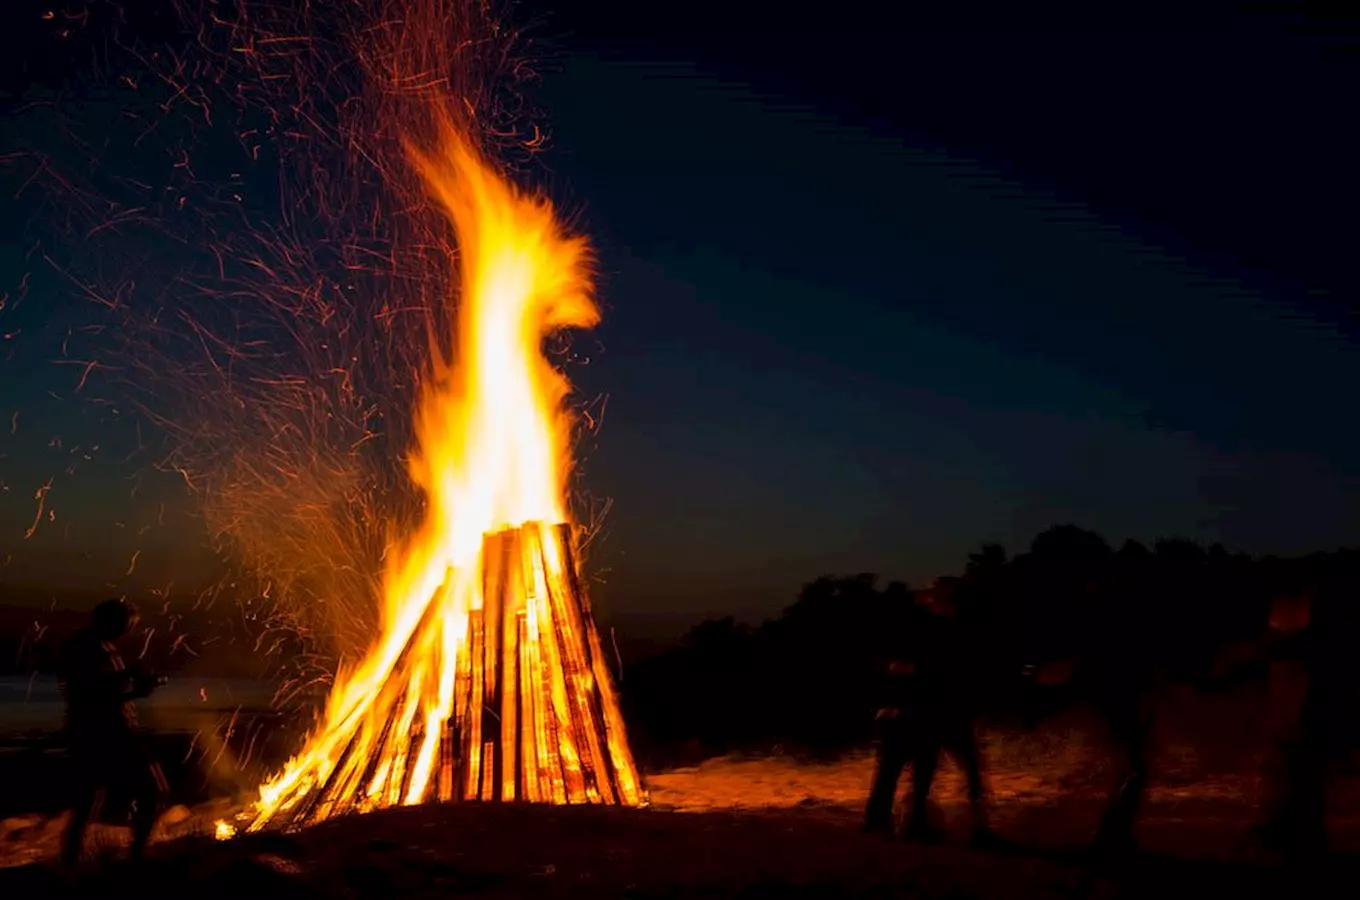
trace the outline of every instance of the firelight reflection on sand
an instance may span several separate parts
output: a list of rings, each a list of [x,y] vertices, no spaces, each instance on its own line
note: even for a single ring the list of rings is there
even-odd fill
[[[445,212],[455,233],[460,292],[456,335],[432,337],[432,367],[415,411],[417,444],[409,472],[428,500],[422,525],[384,572],[381,636],[358,667],[337,677],[319,727],[280,773],[261,787],[251,830],[282,820],[302,824],[351,811],[434,800],[481,799],[638,804],[645,803],[605,661],[579,585],[564,493],[570,470],[571,418],[563,406],[570,386],[541,353],[545,337],[565,328],[594,326],[599,316],[591,296],[590,251],[583,238],[566,235],[547,200],[524,195],[494,170],[453,125],[445,123],[434,152],[408,144],[407,157]]]

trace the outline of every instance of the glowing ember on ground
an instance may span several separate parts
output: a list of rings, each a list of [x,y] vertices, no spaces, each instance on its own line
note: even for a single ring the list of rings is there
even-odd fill
[[[433,149],[407,144],[408,158],[446,212],[457,238],[460,292],[456,335],[436,336],[436,358],[415,413],[418,442],[409,473],[428,497],[424,524],[401,551],[393,554],[385,575],[381,637],[358,667],[337,679],[320,727],[282,772],[263,786],[252,831],[273,823],[305,824],[343,813],[434,800],[483,799],[638,805],[645,801],[601,648],[577,575],[573,532],[564,502],[572,424],[563,407],[569,384],[542,355],[543,338],[561,329],[596,323],[586,242],[564,234],[548,202],[517,192],[446,119]]]

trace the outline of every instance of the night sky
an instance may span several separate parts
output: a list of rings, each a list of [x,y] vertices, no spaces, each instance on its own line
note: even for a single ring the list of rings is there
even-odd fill
[[[579,342],[592,361],[572,371],[584,395],[608,394],[604,425],[585,447],[589,490],[614,502],[592,558],[604,607],[620,614],[772,613],[818,573],[871,571],[916,582],[960,567],[967,552],[988,539],[1019,549],[1043,526],[1070,520],[1117,540],[1181,534],[1251,552],[1302,552],[1360,541],[1360,435],[1351,400],[1360,371],[1355,314],[1359,137],[1353,123],[1360,29],[1304,7],[1211,8],[1197,14],[1008,12],[974,4],[943,4],[950,12],[882,13],[875,4],[841,3],[799,14],[765,3],[527,5],[546,57],[535,100],[547,111],[553,141],[534,173],[598,244],[605,323]],[[11,554],[9,581],[71,578],[70,558],[92,553],[79,575],[111,582],[124,575],[138,523],[187,514],[187,501],[163,478],[128,502],[127,468],[92,466],[52,489],[70,532],[47,526],[25,542],[36,487],[53,471],[51,435],[97,442],[99,423],[77,404],[51,402],[48,389],[69,390],[75,372],[48,364],[50,347],[13,338],[1,377],[0,554]],[[1,277],[9,289],[36,266],[22,257],[32,224],[20,203],[6,217]],[[0,312],[0,331],[52,336],[51,308],[34,302]],[[142,536],[166,559],[202,558],[190,525]],[[5,72],[11,92],[26,85],[22,57]],[[11,139],[26,126],[6,105]]]

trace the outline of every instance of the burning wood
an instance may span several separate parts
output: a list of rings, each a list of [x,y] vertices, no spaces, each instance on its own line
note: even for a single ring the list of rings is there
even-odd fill
[[[411,790],[419,752],[425,737],[419,724],[396,698],[402,686],[391,678],[383,685],[385,714],[376,729],[357,724],[326,778],[295,803],[262,810],[250,828],[257,829],[281,820],[296,826],[389,803],[471,800],[641,805],[644,801],[596,628],[576,574],[570,526],[531,523],[486,536],[482,553],[482,608],[467,611],[467,650],[458,660],[454,713],[437,732],[436,773],[418,794]],[[408,639],[393,673],[407,671],[414,648],[432,643],[437,619],[430,613]],[[354,756],[362,747],[365,762],[360,770]]]
[[[621,714],[580,579],[563,486],[570,468],[571,421],[563,408],[569,385],[542,356],[541,341],[552,331],[595,323],[586,244],[562,233],[548,202],[521,194],[488,165],[450,122],[445,124],[435,153],[408,147],[411,160],[446,211],[456,234],[461,292],[450,364],[436,358],[416,413],[418,447],[410,473],[427,494],[426,520],[403,551],[393,554],[385,583],[383,631],[365,660],[335,683],[321,726],[283,772],[263,787],[251,831],[275,824],[300,825],[389,805],[461,800],[642,805],[646,800],[624,734]]]

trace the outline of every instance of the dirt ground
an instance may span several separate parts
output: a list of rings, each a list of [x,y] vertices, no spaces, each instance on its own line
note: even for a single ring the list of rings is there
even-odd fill
[[[323,824],[295,836],[253,836],[220,843],[193,837],[161,845],[155,858],[140,867],[112,865],[66,881],[50,867],[34,864],[0,872],[0,889],[6,896],[305,897],[656,898],[749,897],[1010,898],[1200,896],[1353,896],[1360,870],[1351,859],[1337,858],[1307,873],[1306,882],[1265,861],[1205,862],[1148,854],[1115,870],[1094,870],[1063,854],[1037,852],[979,853],[957,843],[927,848],[858,833],[851,818],[798,809],[735,813],[583,808],[477,807],[465,805],[394,810]]]
[[[127,832],[103,825],[90,837],[86,870],[68,878],[51,865],[65,817],[21,816],[0,821],[0,896],[269,897],[406,898],[466,895],[480,898],[959,897],[1353,897],[1360,882],[1360,778],[1353,773],[1335,781],[1329,825],[1334,854],[1304,871],[1287,871],[1252,840],[1249,830],[1263,815],[1274,734],[1265,697],[1244,695],[1233,702],[1208,703],[1188,694],[1167,699],[1154,743],[1153,778],[1137,834],[1142,851],[1115,869],[1094,869],[1079,851],[1090,838],[1115,775],[1109,750],[1087,716],[1059,717],[1032,731],[987,731],[983,747],[995,826],[1010,847],[983,853],[966,847],[967,811],[958,770],[945,765],[935,794],[949,832],[943,846],[925,847],[859,832],[859,823],[874,764],[866,751],[829,764],[812,764],[781,756],[715,759],[695,767],[647,775],[652,807],[642,810],[459,805],[398,809],[329,822],[295,835],[249,835],[218,843],[211,838],[215,822],[237,814],[229,799],[171,811],[164,820],[150,860],[136,869],[116,862]]]
[[[234,813],[226,801],[170,815],[151,860],[137,868],[96,860],[75,880],[59,875],[50,864],[63,819],[7,819],[0,834],[0,894],[7,896],[93,896],[133,892],[145,897],[389,897],[570,898],[829,897],[835,896],[944,898],[1174,896],[1353,896],[1360,879],[1360,807],[1347,778],[1331,825],[1338,854],[1305,873],[1288,873],[1249,839],[1248,828],[1258,818],[1259,777],[1192,772],[1200,761],[1170,747],[1138,833],[1145,852],[1114,870],[1093,870],[1077,852],[1096,822],[1108,769],[1099,750],[1081,735],[1057,731],[1015,745],[993,738],[988,750],[996,827],[1013,846],[1002,852],[977,852],[966,847],[967,815],[957,771],[945,768],[938,799],[951,833],[943,846],[923,847],[859,832],[857,825],[873,763],[865,753],[822,766],[782,758],[726,759],[649,777],[652,808],[637,810],[460,805],[393,810],[326,823],[295,835],[257,835],[217,843],[210,836],[214,821]],[[120,851],[122,830],[104,827],[92,840],[94,854]]]

